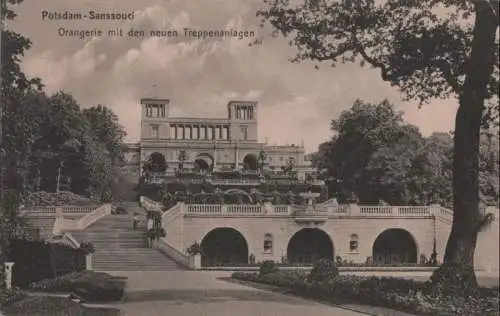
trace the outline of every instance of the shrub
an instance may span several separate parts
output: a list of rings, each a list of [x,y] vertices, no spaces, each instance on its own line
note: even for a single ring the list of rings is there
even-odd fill
[[[259,275],[264,275],[277,272],[278,271],[278,267],[276,265],[274,261],[270,260],[266,260],[261,263],[259,267]]]
[[[439,295],[468,297],[478,295],[478,290],[477,281],[472,267],[460,264],[452,263],[444,264],[434,271],[431,277],[431,285],[434,291]]]
[[[127,213],[127,209],[123,206],[120,205],[116,207],[115,214],[120,215],[126,215]]]
[[[80,243],[80,250],[82,250],[85,255],[91,254],[95,252],[95,249],[92,243],[88,242],[84,242]]]
[[[326,259],[321,259],[314,263],[313,268],[310,273],[309,278],[310,280],[319,282],[333,278],[337,276],[338,276],[338,270],[334,262],[330,260]]]
[[[74,273],[52,279],[47,279],[31,284],[29,290],[54,293],[73,293],[81,297],[88,302],[109,302],[121,300],[124,292],[125,282],[117,279],[107,273],[87,271]]]
[[[201,246],[196,242],[195,242],[188,248],[187,248],[186,252],[190,255],[192,256],[197,255],[201,253]]]
[[[0,291],[0,308],[3,308],[20,300],[27,296],[26,295],[26,294],[19,289],[18,288],[14,288],[10,290],[6,290],[2,289]]]
[[[85,257],[83,253],[80,249],[73,249],[72,247],[60,244],[52,244],[41,241],[32,241],[13,239],[10,244],[9,261],[15,262],[12,279],[14,286],[24,287],[34,282],[72,272],[80,271],[85,269]]]
[[[166,233],[164,229],[165,228],[157,228],[156,233],[156,237],[160,237],[161,238],[166,237]]]
[[[43,191],[38,191],[29,194],[24,201],[25,206],[51,206],[74,205],[80,206],[89,205],[94,205],[99,203],[87,197],[78,195],[68,191],[61,191],[56,193],[52,193]]]
[[[280,271],[263,275],[255,273],[245,273],[239,272],[233,273],[232,278],[267,284],[279,287],[301,296],[323,299],[337,304],[339,300],[395,309],[421,315],[497,315],[499,303],[498,288],[488,289],[482,289],[480,295],[471,297],[455,296],[451,294],[445,295],[440,292],[438,296],[432,290],[430,282],[422,282],[406,279],[381,277],[362,277],[351,275],[341,275],[319,281],[309,279],[303,271]]]

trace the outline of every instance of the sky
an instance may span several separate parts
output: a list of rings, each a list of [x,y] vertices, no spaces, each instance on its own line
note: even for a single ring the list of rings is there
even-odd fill
[[[296,53],[285,38],[272,38],[269,28],[259,28],[260,22],[255,13],[263,4],[263,0],[57,0],[32,1],[26,0],[15,8],[18,16],[8,27],[28,37],[34,44],[22,60],[22,68],[28,75],[41,77],[50,95],[61,90],[72,94],[83,108],[99,104],[107,105],[116,113],[127,132],[127,141],[136,142],[140,136],[140,97],[158,97],[170,100],[170,115],[186,117],[227,117],[227,103],[232,100],[245,100],[258,101],[259,139],[270,144],[298,144],[303,141],[307,152],[315,152],[318,145],[331,137],[330,122],[358,98],[365,101],[378,102],[386,98],[402,111],[407,122],[418,126],[424,135],[453,130],[457,104],[456,100],[438,100],[419,109],[416,103],[403,102],[398,91],[381,80],[379,71],[352,64],[333,67],[322,63],[318,71],[310,61],[296,64],[288,62]],[[104,36],[84,39],[57,34],[60,27],[69,30],[89,30],[100,29],[105,33],[110,29],[121,28],[125,34],[131,29],[148,31],[160,29],[179,30],[178,37],[113,37]],[[134,12],[134,21],[104,21],[52,20],[42,19],[42,11],[63,13],[67,11],[85,14],[90,10],[106,12]],[[248,46],[255,38],[243,38],[195,39],[184,36],[183,28],[202,30],[225,30],[252,31],[264,40],[261,45]]]

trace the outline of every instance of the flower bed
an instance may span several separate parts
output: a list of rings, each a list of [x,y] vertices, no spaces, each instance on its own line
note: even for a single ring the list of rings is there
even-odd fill
[[[66,298],[54,297],[32,296],[23,299],[2,309],[2,312],[7,316],[23,316],[27,315],[34,316],[43,316],[47,315],[56,316],[117,316],[121,315],[120,310],[113,308],[93,308],[85,307]]]
[[[25,200],[24,203],[26,207],[31,206],[52,206],[71,205],[78,206],[95,205],[97,202],[87,197],[78,195],[68,191],[62,191],[55,193],[48,192],[42,191],[37,191],[28,195]]]
[[[112,276],[106,273],[86,271],[85,272],[73,273],[52,279],[48,279],[33,283],[29,287],[29,291],[56,293],[73,293],[81,297],[86,301],[91,303],[120,301],[122,298],[124,293],[125,281],[121,279]]]
[[[236,272],[231,275],[233,279],[270,285],[278,287],[290,293],[305,297],[317,299],[334,303],[344,302],[383,307],[423,315],[496,315],[499,306],[498,289],[483,289],[479,294],[470,296],[466,298],[458,296],[438,294],[432,291],[430,283],[397,278],[363,277],[348,275],[342,275],[330,276],[322,280],[311,278],[307,271],[280,271],[268,273],[254,273]]]

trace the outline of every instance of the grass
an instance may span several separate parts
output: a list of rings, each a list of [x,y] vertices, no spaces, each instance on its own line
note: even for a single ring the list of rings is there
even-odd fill
[[[86,316],[120,316],[121,314],[119,310],[114,308],[91,308],[85,307],[67,298],[35,296],[30,296],[8,306],[2,311],[5,316]]]

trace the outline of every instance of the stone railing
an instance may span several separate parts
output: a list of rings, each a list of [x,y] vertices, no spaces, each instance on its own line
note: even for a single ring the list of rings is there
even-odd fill
[[[182,209],[181,204],[177,203],[179,204],[177,204],[162,214],[162,223],[167,223],[171,222],[174,218],[180,215],[181,215]]]
[[[258,185],[263,181],[255,179],[214,179],[212,180],[208,181],[214,185]]]
[[[189,268],[190,266],[190,260],[188,255],[177,249],[171,245],[170,245],[166,239],[167,238],[160,238],[158,242],[155,243],[154,247],[160,251],[179,264],[185,267],[185,268]]]
[[[70,215],[76,215],[81,214],[79,215],[87,214],[92,212],[96,209],[100,207],[100,205],[73,206],[69,205],[63,206],[45,206],[27,207],[23,207],[20,211],[20,216],[24,216],[35,217],[39,216],[42,217],[51,216]]]
[[[63,233],[63,238],[67,240],[69,245],[76,249],[80,247],[80,243],[71,235],[73,234],[67,233]]]
[[[111,215],[111,204],[104,204],[102,206],[78,220],[78,226],[79,230],[83,230],[98,220],[107,215]]]
[[[156,211],[161,212],[162,210],[163,205],[160,203],[152,200],[146,197],[142,196],[140,198],[140,203],[142,207],[149,211]]]
[[[73,219],[65,218],[63,214],[57,214],[54,225],[53,230],[53,235],[58,235],[63,232],[70,231],[77,231],[86,229],[87,227],[103,217],[111,214],[111,204],[105,204],[86,214],[86,215],[79,219]]]
[[[421,217],[442,216],[448,218],[451,211],[435,206],[361,206],[353,204],[329,205],[318,204],[314,206],[300,205],[274,205],[265,203],[262,205],[238,204],[233,205],[215,204],[183,204],[181,213],[191,216],[201,215],[206,216],[263,216],[267,215],[280,216],[307,216],[350,217]]]

